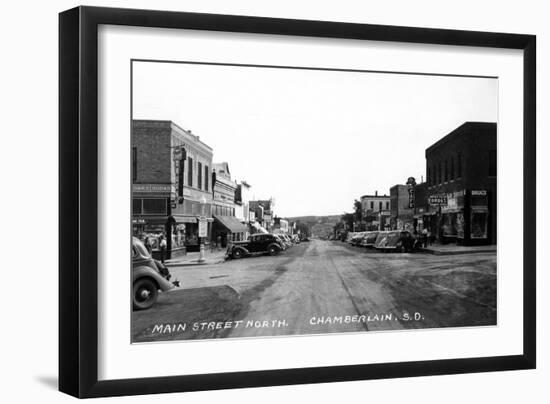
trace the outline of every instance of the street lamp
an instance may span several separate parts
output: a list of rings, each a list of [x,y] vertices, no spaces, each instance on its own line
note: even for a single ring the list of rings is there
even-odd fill
[[[201,263],[205,261],[205,260],[204,237],[201,237],[201,233],[202,228],[206,223],[205,215],[206,199],[203,195],[200,201],[201,212],[201,216],[199,218],[199,225],[198,223],[199,231],[199,235],[200,253],[198,262]]]

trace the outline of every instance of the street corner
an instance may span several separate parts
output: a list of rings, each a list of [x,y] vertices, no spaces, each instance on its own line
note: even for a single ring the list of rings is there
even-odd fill
[[[144,342],[195,339],[215,338],[224,336],[224,328],[196,329],[195,324],[206,322],[226,323],[233,320],[243,308],[240,294],[229,285],[173,290],[160,296],[158,301],[151,309],[140,311],[133,311],[132,316],[132,342]]]

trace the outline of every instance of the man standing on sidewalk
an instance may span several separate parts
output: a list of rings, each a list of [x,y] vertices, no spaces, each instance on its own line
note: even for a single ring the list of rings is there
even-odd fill
[[[428,232],[427,228],[423,228],[421,235],[422,246],[425,248],[427,248],[428,242]]]

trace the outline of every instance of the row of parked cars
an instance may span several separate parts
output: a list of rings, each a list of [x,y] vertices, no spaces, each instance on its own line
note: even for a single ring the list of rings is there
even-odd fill
[[[373,248],[384,251],[411,252],[416,251],[421,248],[421,244],[417,238],[409,230],[396,230],[392,231],[370,231],[351,233],[353,232],[348,233],[347,242],[354,246],[360,247]]]
[[[264,233],[252,234],[246,241],[234,241],[228,244],[226,254],[226,258],[238,259],[243,257],[266,254],[271,255],[276,255],[294,245],[306,240],[302,239],[296,235]]]

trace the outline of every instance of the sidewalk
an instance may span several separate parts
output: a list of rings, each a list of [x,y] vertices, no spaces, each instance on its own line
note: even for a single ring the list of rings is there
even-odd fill
[[[436,244],[428,246],[427,248],[421,248],[420,251],[436,255],[457,255],[461,254],[482,253],[496,253],[497,249],[496,245],[470,246],[466,246],[447,244]]]
[[[226,249],[222,249],[211,251],[209,249],[205,249],[205,253],[204,255],[205,261],[201,263],[198,262],[200,254],[199,252],[190,252],[185,255],[179,256],[165,261],[165,265],[168,267],[185,266],[208,265],[217,264],[224,261]]]

